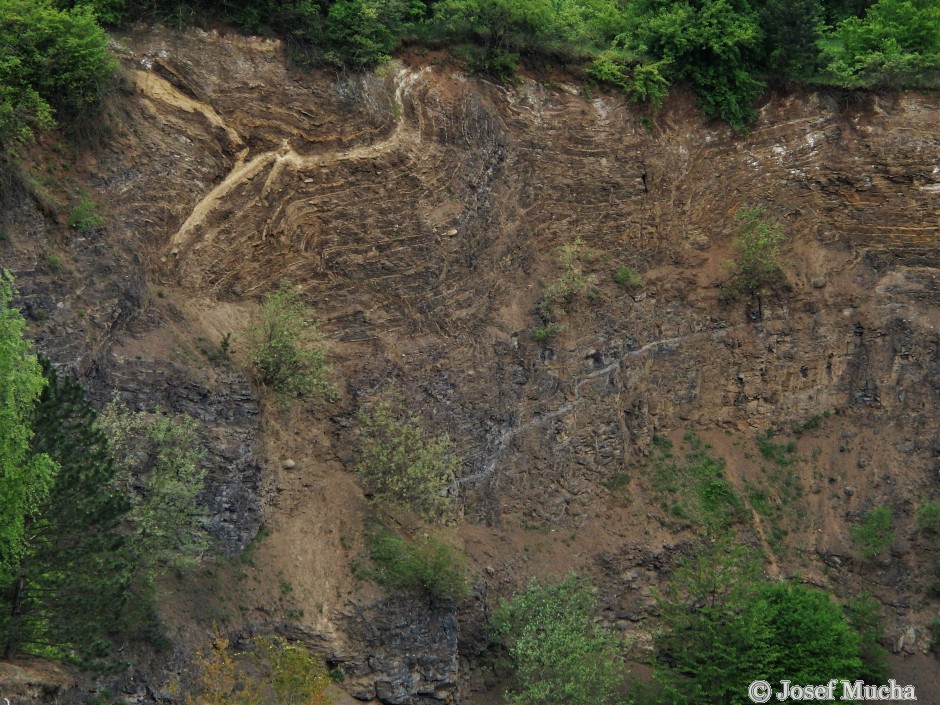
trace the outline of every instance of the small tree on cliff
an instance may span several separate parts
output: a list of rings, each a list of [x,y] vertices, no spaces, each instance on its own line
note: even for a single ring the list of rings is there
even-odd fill
[[[360,410],[358,417],[360,434],[357,471],[367,490],[374,499],[409,508],[426,520],[440,520],[447,512],[449,505],[446,489],[454,479],[459,462],[453,451],[453,443],[447,435],[428,437],[416,416],[408,412],[400,396],[391,389],[386,389],[380,397]]]
[[[320,344],[320,336],[309,310],[288,280],[282,280],[279,289],[265,296],[258,321],[248,330],[248,356],[260,382],[280,393],[295,397],[313,393],[332,395],[333,388],[326,379],[329,369],[325,362],[324,353]]]
[[[626,674],[619,644],[614,634],[595,623],[597,603],[588,585],[572,574],[560,582],[553,584],[534,581],[511,600],[501,604],[494,613],[491,624],[494,637],[506,647],[516,672],[517,686],[506,695],[510,705],[609,705],[620,702],[619,692]]]
[[[734,260],[728,261],[725,265],[732,273],[732,291],[736,293],[755,294],[766,284],[782,273],[780,257],[781,250],[788,237],[777,224],[765,219],[765,209],[761,207],[744,207],[739,210],[735,217],[740,224],[740,236],[734,240],[733,246],[736,253]]]

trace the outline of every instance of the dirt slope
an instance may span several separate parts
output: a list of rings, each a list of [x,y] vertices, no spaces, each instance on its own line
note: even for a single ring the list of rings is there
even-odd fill
[[[252,409],[242,414],[237,447],[261,463],[267,536],[254,549],[253,566],[220,609],[243,635],[273,627],[305,638],[348,672],[347,691],[393,703],[482,702],[494,685],[476,671],[483,604],[531,577],[575,569],[595,576],[607,617],[643,648],[651,628],[651,591],[692,536],[660,501],[653,439],[670,438],[678,452],[688,431],[726,459],[728,479],[747,501],[754,520],[745,533],[768,551],[775,575],[797,576],[846,597],[870,588],[885,606],[891,647],[922,659],[940,603],[926,588],[938,575],[937,542],[915,530],[914,511],[928,497],[938,498],[940,358],[940,132],[940,98],[913,94],[855,97],[810,92],[768,97],[746,138],[700,118],[689,95],[674,96],[655,120],[615,95],[586,96],[573,84],[523,78],[508,88],[465,76],[435,57],[414,57],[366,75],[305,74],[286,66],[279,42],[210,33],[143,30],[121,41],[126,78],[110,146],[81,172],[96,199],[107,206],[109,245],[150,288],[138,291],[133,325],[86,324],[88,340],[70,358],[77,369],[119,377],[150,365],[153,387],[187,374],[206,390],[224,389],[220,410],[243,381],[238,372],[215,369],[196,349],[233,331],[234,350],[259,296],[289,277],[321,317],[341,395],[338,402],[287,411],[263,399],[260,426]],[[456,491],[462,519],[454,532],[477,572],[477,599],[458,616],[430,614],[354,578],[349,567],[361,548],[361,522],[368,509],[348,464],[355,444],[350,423],[361,398],[394,380],[431,429],[451,432],[465,459]],[[792,235],[786,258],[787,281],[758,299],[724,301],[737,209],[760,204]],[[563,273],[558,250],[581,238],[583,270],[596,281],[554,312],[561,331],[545,345],[532,341],[539,301]],[[892,507],[898,536],[890,551],[874,560],[859,560],[849,538],[850,521],[881,504]],[[62,359],[79,323],[60,310],[38,337]],[[73,241],[58,244],[74,260],[76,273],[115,282],[117,275]],[[796,446],[782,463],[763,458],[754,440],[769,427]],[[644,285],[626,293],[612,278],[622,264],[642,273]],[[198,604],[179,609],[181,625],[212,622]],[[242,549],[247,533],[232,530],[232,552]],[[924,693],[938,685],[925,674],[918,684]],[[215,419],[223,438],[227,412]]]

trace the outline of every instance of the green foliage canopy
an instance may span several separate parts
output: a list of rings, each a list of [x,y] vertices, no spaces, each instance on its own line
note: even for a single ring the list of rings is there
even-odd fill
[[[109,440],[116,466],[115,487],[129,499],[131,506],[126,516],[126,533],[134,567],[136,583],[144,590],[148,589],[156,574],[169,567],[191,565],[202,555],[209,542],[201,521],[202,516],[196,502],[197,495],[204,488],[205,470],[201,463],[202,452],[194,420],[185,416],[172,417],[160,413],[134,412],[114,401],[99,418],[99,423]]]
[[[823,38],[824,7],[821,0],[765,0],[761,11],[760,20],[764,35],[762,62],[770,74],[798,79],[810,77],[816,72],[821,62],[819,45]]]
[[[338,63],[349,63],[355,65],[370,65],[386,59],[398,43],[406,22],[423,11],[423,4],[402,0],[338,0],[330,6],[326,18],[326,36],[332,46],[331,50]]]
[[[98,25],[93,11],[87,7],[81,6],[68,10],[58,10],[50,0],[0,0],[0,87],[0,144],[9,155],[37,133],[52,127],[57,121],[68,121],[85,117],[99,105],[116,66],[107,49],[107,36]]]
[[[663,67],[663,75],[671,81],[688,80],[696,87],[701,108],[707,116],[724,119],[737,129],[744,130],[753,117],[753,104],[764,85],[756,74],[758,53],[763,37],[757,12],[744,0],[639,0],[628,9],[629,29],[617,39],[626,49]]]
[[[102,68],[103,35],[95,34],[92,13],[109,25],[132,19],[181,22],[183,7],[188,18],[231,21],[250,32],[275,32],[286,38],[292,56],[305,61],[366,68],[384,60],[402,43],[424,42],[433,46],[456,46],[475,69],[506,81],[515,74],[520,60],[589,63],[589,77],[619,87],[635,100],[659,106],[671,85],[683,81],[693,85],[705,115],[723,119],[742,132],[754,118],[754,104],[768,77],[827,83],[851,89],[883,85],[935,87],[940,81],[940,34],[936,31],[939,9],[935,0],[632,0],[223,0],[192,0],[184,5],[176,0],[59,0],[60,12],[46,0],[0,0],[8,15],[30,5],[34,25],[54,26],[53,13],[67,15],[74,26],[73,39],[63,43],[65,59],[50,75],[65,103],[93,102]],[[15,56],[0,62],[0,101],[0,127],[20,138],[52,123],[53,113],[61,108],[47,95],[47,81],[20,80],[28,65]]]
[[[875,86],[938,86],[940,81],[940,5],[935,0],[880,0],[866,11],[864,18],[850,17],[839,24],[832,34],[832,41],[826,42],[827,73],[837,84],[849,88],[865,88]]]

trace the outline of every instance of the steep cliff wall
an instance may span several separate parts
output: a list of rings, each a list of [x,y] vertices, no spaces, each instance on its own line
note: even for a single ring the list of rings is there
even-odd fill
[[[194,31],[179,35],[149,29],[120,40],[125,72],[107,147],[78,165],[80,177],[109,216],[107,231],[87,240],[57,236],[54,217],[26,203],[6,217],[14,239],[3,246],[27,298],[41,346],[86,375],[101,399],[116,389],[138,404],[164,403],[205,419],[218,488],[207,493],[218,534],[231,554],[243,549],[256,528],[262,495],[268,535],[254,553],[255,568],[233,620],[246,634],[275,626],[307,639],[348,671],[350,693],[391,703],[474,702],[492,684],[473,674],[485,602],[534,576],[579,569],[595,576],[607,617],[643,645],[654,609],[650,591],[691,536],[663,504],[649,457],[654,438],[700,437],[726,459],[728,479],[743,497],[771,496],[780,511],[766,514],[751,502],[753,540],[765,548],[778,575],[799,575],[844,597],[871,588],[886,607],[895,648],[921,654],[940,603],[925,591],[939,569],[936,544],[915,530],[914,511],[925,498],[939,496],[940,322],[940,98],[921,95],[846,96],[813,91],[768,96],[747,137],[702,120],[688,95],[675,95],[655,117],[613,95],[588,96],[568,81],[523,79],[508,87],[468,78],[435,56],[412,57],[367,75],[304,73],[287,67],[280,43]],[[352,417],[362,397],[394,380],[430,428],[452,433],[465,460],[455,490],[462,518],[455,532],[479,574],[476,599],[456,618],[392,603],[351,575],[367,508],[350,469]],[[258,297],[286,277],[301,288],[322,321],[341,399],[290,410],[257,402],[237,369],[212,365],[198,349],[232,331],[234,351]],[[783,281],[759,297],[727,299],[728,270],[739,207],[762,204],[790,235]],[[543,344],[531,338],[545,290],[563,275],[557,248],[583,240],[582,268],[596,281],[555,311],[558,334]],[[849,539],[848,525],[868,508],[892,506],[899,538],[880,560],[858,560]],[[778,466],[760,456],[754,440],[770,427],[795,444],[794,462]],[[68,276],[43,270],[43,247],[67,253]],[[640,271],[645,283],[627,292],[612,277],[622,264]]]

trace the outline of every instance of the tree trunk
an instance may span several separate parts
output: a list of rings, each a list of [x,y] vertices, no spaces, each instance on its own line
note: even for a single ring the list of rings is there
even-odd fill
[[[12,660],[16,654],[19,646],[18,638],[18,618],[21,610],[23,594],[25,586],[25,582],[24,578],[21,574],[17,579],[15,584],[11,603],[12,605],[10,613],[11,619],[11,627],[7,642],[5,646],[3,658],[6,660]]]

